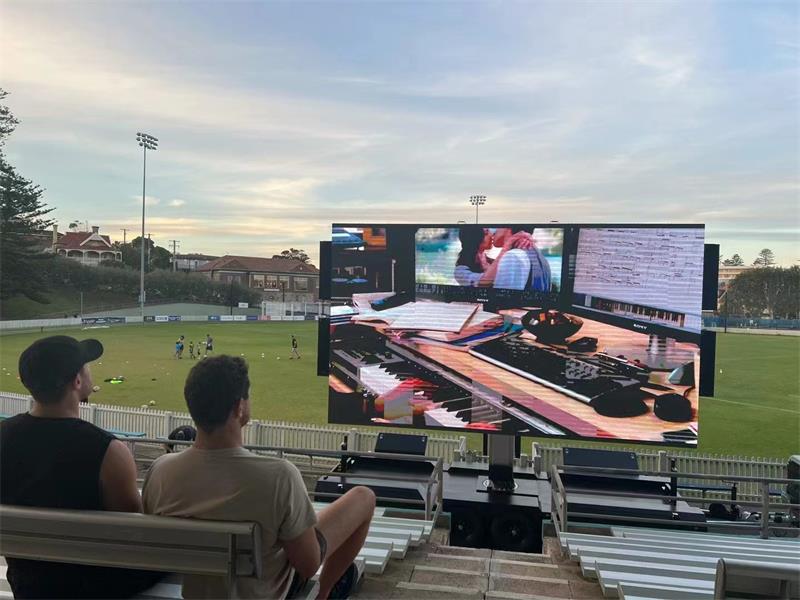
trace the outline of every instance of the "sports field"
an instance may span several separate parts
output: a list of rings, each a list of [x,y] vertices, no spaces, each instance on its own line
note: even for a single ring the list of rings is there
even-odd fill
[[[214,338],[215,352],[244,356],[250,364],[253,418],[322,424],[327,422],[327,380],[316,375],[316,322],[261,322],[256,323],[183,323],[132,325],[88,330],[73,329],[63,332],[79,338],[95,337],[105,345],[105,355],[92,366],[93,377],[101,389],[91,397],[93,402],[118,405],[139,406],[154,400],[158,409],[186,411],[182,393],[183,382],[193,363],[188,357],[188,340],[203,341],[207,332]],[[718,334],[717,361],[717,392],[714,398],[702,398],[700,411],[700,451],[745,456],[785,457],[800,452],[800,337]],[[17,378],[17,357],[25,347],[43,334],[21,333],[0,336],[0,390],[26,392]],[[175,340],[180,335],[186,336],[187,348],[181,361],[173,358]],[[301,360],[290,360],[290,337],[297,336]],[[103,380],[123,375],[124,383],[113,385]],[[470,446],[479,447],[479,435],[470,435]]]

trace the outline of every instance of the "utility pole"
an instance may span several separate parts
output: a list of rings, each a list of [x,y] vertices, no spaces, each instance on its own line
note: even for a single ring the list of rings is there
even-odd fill
[[[126,236],[128,229],[126,228],[122,228],[121,231],[123,231],[123,247],[121,253],[123,256],[123,262],[124,260],[124,250],[127,242],[126,241]]]
[[[172,244],[173,251],[172,253],[173,271],[174,273],[177,269],[176,247],[179,243],[179,240],[169,240]]]
[[[150,269],[151,265],[151,246],[152,244],[151,239],[151,235],[149,232],[147,235],[148,242],[147,243],[147,263],[146,268]]]

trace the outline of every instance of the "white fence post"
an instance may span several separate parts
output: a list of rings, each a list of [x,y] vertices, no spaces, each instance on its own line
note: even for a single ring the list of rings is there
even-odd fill
[[[98,425],[97,418],[97,405],[93,404],[90,404],[89,409],[89,421],[93,424],[97,426]]]
[[[355,451],[361,451],[360,444],[359,433],[357,429],[351,428],[348,432],[348,450]]]
[[[167,438],[172,431],[174,423],[174,416],[172,412],[169,411],[164,414],[163,418],[164,426],[164,430],[163,437]]]

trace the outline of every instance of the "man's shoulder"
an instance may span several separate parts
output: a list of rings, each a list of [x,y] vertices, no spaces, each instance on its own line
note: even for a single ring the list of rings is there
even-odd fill
[[[196,467],[199,463],[203,463],[203,468],[214,468],[235,469],[240,472],[244,471],[255,474],[259,473],[273,477],[280,477],[290,474],[297,469],[293,464],[284,459],[256,454],[242,448],[238,453],[221,456],[212,456],[194,448],[189,448],[185,451],[163,454],[152,463],[151,469],[155,471],[169,468],[180,469],[184,467]]]

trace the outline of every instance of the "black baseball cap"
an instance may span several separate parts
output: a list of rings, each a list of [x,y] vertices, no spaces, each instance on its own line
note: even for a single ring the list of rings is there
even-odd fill
[[[29,346],[21,355],[19,361],[19,372],[22,383],[34,396],[38,393],[49,393],[58,392],[75,377],[85,364],[95,360],[103,355],[103,346],[97,339],[89,339],[80,341],[68,336],[52,336],[38,340]]]

